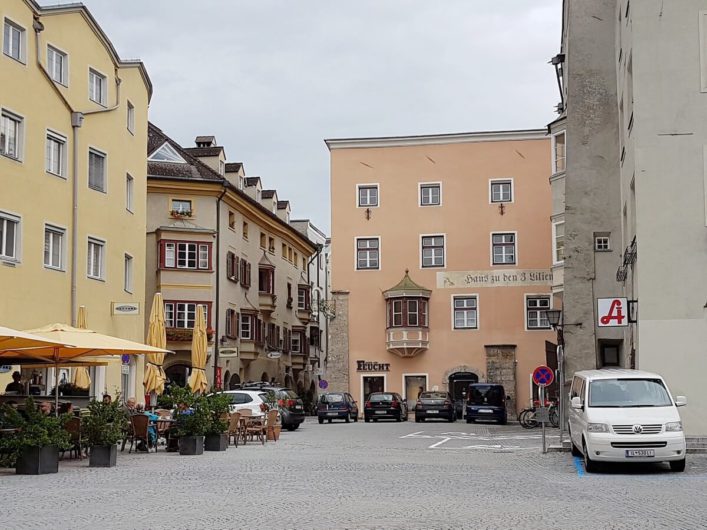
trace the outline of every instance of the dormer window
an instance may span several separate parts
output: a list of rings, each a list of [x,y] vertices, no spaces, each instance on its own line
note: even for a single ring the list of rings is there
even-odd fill
[[[148,159],[148,161],[158,162],[162,162],[177,163],[186,164],[186,162],[178,153],[169,143],[165,142],[162,146],[155,151]]]

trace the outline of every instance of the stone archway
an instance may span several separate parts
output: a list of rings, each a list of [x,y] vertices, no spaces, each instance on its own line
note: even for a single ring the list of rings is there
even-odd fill
[[[222,390],[228,390],[229,388],[228,384],[230,377],[230,371],[226,370],[223,376],[223,380],[221,386]]]
[[[267,372],[263,372],[261,375],[260,381],[263,382],[270,382],[270,380],[269,376]]]
[[[239,374],[234,372],[231,376],[227,384],[228,385],[228,389],[233,390],[240,387],[241,380]]]

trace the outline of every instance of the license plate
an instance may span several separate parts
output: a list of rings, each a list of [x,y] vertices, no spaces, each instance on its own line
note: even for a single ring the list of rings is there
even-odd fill
[[[493,410],[489,409],[481,409],[480,408],[479,413],[493,413]]]
[[[336,416],[339,414],[336,412],[330,412],[326,414],[329,416]]]
[[[386,414],[387,411],[383,410],[379,410],[374,412],[377,414]]]
[[[634,449],[632,450],[626,450],[625,453],[626,457],[655,457],[655,449]]]
[[[440,412],[437,410],[426,410],[427,414],[437,414]]]
[[[295,409],[302,409],[302,406],[301,405],[297,405],[296,404]]]

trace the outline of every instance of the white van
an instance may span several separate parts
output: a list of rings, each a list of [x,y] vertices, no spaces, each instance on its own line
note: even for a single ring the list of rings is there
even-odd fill
[[[673,471],[685,471],[686,443],[677,407],[687,405],[687,399],[683,396],[677,396],[673,399],[662,377],[653,373],[624,369],[603,369],[575,372],[570,392],[569,427],[573,456],[583,456],[586,472],[595,472],[598,462],[656,462],[667,461]]]

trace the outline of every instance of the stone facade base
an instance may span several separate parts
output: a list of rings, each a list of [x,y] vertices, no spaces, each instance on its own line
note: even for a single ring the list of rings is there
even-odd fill
[[[516,404],[517,400],[516,393],[515,360],[516,345],[485,345],[486,353],[486,365],[487,382],[497,384],[503,384],[507,396],[511,397],[507,404],[508,416],[508,420],[517,418],[516,410]]]

